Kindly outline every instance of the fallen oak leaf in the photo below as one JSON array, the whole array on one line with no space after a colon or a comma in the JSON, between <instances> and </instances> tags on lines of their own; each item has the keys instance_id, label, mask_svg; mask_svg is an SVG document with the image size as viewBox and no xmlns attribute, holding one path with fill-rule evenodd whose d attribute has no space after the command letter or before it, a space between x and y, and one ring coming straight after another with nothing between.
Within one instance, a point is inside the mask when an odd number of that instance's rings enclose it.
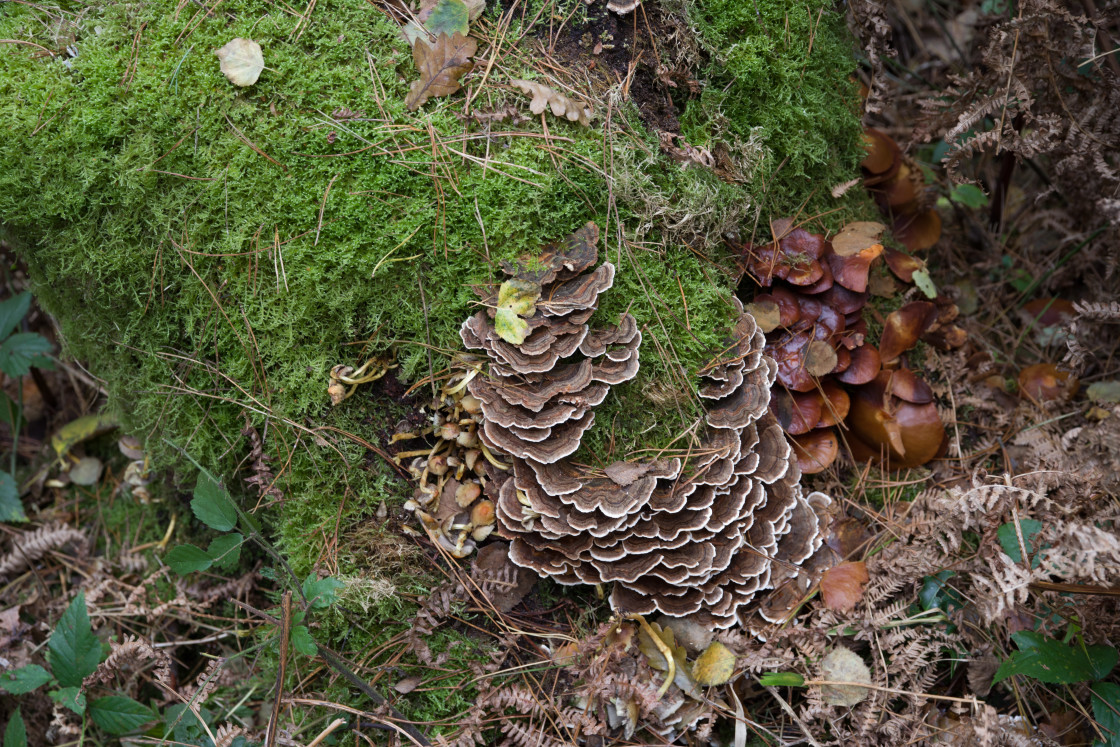
<instances>
[{"instance_id":1,"label":"fallen oak leaf","mask_svg":"<svg viewBox=\"0 0 1120 747\"><path fill-rule=\"evenodd\" d=\"M413 46L413 58L421 77L412 83L409 94L404 102L410 111L415 111L431 97L448 96L461 88L460 79L473 68L470 58L477 52L477 41L456 32L451 36L441 33L433 44L429 45L424 39L417 39Z\"/></svg>"},{"instance_id":2,"label":"fallen oak leaf","mask_svg":"<svg viewBox=\"0 0 1120 747\"><path fill-rule=\"evenodd\" d=\"M820 589L826 607L834 611L841 612L851 611L862 597L865 584L870 580L864 561L852 561L842 563L827 570L822 576L820 582Z\"/></svg>"}]
</instances>

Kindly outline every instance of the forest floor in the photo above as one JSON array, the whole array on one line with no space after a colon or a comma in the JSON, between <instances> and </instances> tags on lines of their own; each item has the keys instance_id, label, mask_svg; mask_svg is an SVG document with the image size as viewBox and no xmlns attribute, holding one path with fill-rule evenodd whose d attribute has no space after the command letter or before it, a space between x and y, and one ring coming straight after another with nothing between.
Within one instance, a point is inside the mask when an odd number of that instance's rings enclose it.
<instances>
[{"instance_id":1,"label":"forest floor","mask_svg":"<svg viewBox=\"0 0 1120 747\"><path fill-rule=\"evenodd\" d=\"M1049 0L853 1L849 12L863 46L860 76L867 89L864 125L889 135L924 184L920 200L941 217L940 239L920 255L930 283L956 306L965 338L948 350L922 344L907 355L929 385L947 438L946 450L926 465L894 471L842 457L805 483L837 499L828 544L853 575L815 587L763 641L733 630L715 636L735 659L728 677L710 677L707 643L674 647L674 685L662 692L667 663L645 622L614 619L600 589L539 583L522 571L455 559L428 540L402 506L384 506L362 532L369 582L342 588L330 565L280 595L289 568L261 530L203 470L193 491L193 514L218 533L205 550L171 545L177 514L148 502L148 486L171 478L149 470L143 450L99 413L105 390L79 361L58 360L4 388L21 409L23 424L6 408L3 451L20 467L30 523L0 525L0 720L3 746L53 744L344 745L381 744L658 745L1020 745L1120 745L1120 456L1120 117L1120 4ZM390 373L367 385L424 420L423 398ZM923 298L923 289L893 282L869 311L878 329L889 310ZM671 119L653 80L638 79L632 92L648 117ZM20 331L57 339L52 320L32 306ZM28 287L16 259L4 251L11 295ZM368 457L387 460L405 447L380 442ZM271 469L258 450L248 459L258 480Z\"/></svg>"}]
</instances>

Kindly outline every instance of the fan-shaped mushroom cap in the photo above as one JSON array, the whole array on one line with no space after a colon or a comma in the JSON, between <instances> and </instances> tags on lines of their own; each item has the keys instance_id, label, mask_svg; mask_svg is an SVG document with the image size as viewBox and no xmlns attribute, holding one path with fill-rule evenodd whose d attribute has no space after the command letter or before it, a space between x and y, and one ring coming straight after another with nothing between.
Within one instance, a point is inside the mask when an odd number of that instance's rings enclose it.
<instances>
[{"instance_id":1,"label":"fan-shaped mushroom cap","mask_svg":"<svg viewBox=\"0 0 1120 747\"><path fill-rule=\"evenodd\" d=\"M782 367L765 356L765 333L742 307L723 358L702 369L699 392L707 412L700 441L680 459L614 463L602 469L577 465L571 459L610 388L637 374L642 336L635 319L626 313L615 326L590 330L586 324L601 295L613 285L614 269L608 262L593 270L597 230L590 224L536 264L527 260L504 265L506 272L541 283L543 290L527 336L519 346L498 337L489 312L479 312L464 322L460 331L465 345L486 355L489 368L467 385L483 414L479 439L513 464L509 473L487 468L486 497L494 501L498 531L511 542L509 560L563 583L613 583L612 604L622 612L660 612L672 616L698 613L715 626L727 628L752 609L758 592L769 587L771 575L785 581L820 543L821 527L800 491L794 453L774 417L767 412L771 388ZM778 240L770 250L781 266L779 276L807 287L822 278L825 241L805 231L775 224ZM839 334L845 327L845 312L774 289L783 324L804 326L795 334L802 345ZM822 417L818 406L813 425Z\"/></svg>"}]
</instances>

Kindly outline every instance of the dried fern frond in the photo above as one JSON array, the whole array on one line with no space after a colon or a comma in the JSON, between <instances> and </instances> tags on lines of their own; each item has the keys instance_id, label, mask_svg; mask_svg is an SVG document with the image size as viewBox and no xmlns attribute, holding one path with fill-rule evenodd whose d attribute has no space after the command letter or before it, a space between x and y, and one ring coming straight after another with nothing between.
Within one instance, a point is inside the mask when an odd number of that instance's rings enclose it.
<instances>
[{"instance_id":1,"label":"dried fern frond","mask_svg":"<svg viewBox=\"0 0 1120 747\"><path fill-rule=\"evenodd\" d=\"M85 546L86 538L84 533L60 522L44 525L35 531L22 533L13 540L11 551L0 558L0 576L8 576L30 566L49 552L58 549L71 542Z\"/></svg>"}]
</instances>

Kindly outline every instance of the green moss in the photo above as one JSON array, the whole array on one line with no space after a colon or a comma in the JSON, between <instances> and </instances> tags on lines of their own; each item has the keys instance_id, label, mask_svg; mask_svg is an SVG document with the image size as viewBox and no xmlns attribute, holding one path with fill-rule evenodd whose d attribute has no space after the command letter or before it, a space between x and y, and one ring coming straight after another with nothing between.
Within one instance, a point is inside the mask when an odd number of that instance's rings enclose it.
<instances>
[{"instance_id":1,"label":"green moss","mask_svg":"<svg viewBox=\"0 0 1120 747\"><path fill-rule=\"evenodd\" d=\"M216 471L232 476L248 448L241 431L247 417L263 435L286 501L267 516L298 573L305 573L385 499L398 503L408 489L347 433L377 444L403 411L370 385L335 410L326 403L326 374L335 363L361 364L367 354L395 348L402 378L413 381L443 367L459 345L458 325L476 306L470 285L493 278L497 261L523 254L592 220L605 228L605 253L620 269L597 318L609 322L629 308L646 334L640 379L619 389L601 410L584 452L592 461L665 445L696 417L692 374L722 347L732 283L718 246L682 246L682 234L713 237L763 204L776 215L819 204L828 187L856 174L858 121L849 109L851 60L839 15L819 4L787 10L779 3L742 4L731 0L706 0L689 8L711 62L699 75L706 91L688 105L682 120L691 143L756 142L765 148L760 170L748 184L728 184L704 169L684 169L666 160L630 105L622 105L605 145L601 117L590 129L550 119L547 139L539 122L493 126L491 136L459 118L465 94L433 100L413 114L402 105L415 70L395 27L363 0L340 0L316 7L309 26L296 30L297 17L260 0L229 0L209 16L167 0L38 6L6 4L0 16L0 35L37 45L4 45L0 69L0 219L24 249L42 303L60 320L69 350L109 383L111 405L132 432L146 438L157 463L175 462L170 440ZM239 35L260 42L268 68L253 87L237 90L221 75L212 50ZM495 70L474 102L515 100ZM341 121L330 113L346 108L364 116ZM581 0L567 0L554 10L564 17ZM76 46L78 56L64 63L66 45Z\"/></svg>"}]
</instances>

